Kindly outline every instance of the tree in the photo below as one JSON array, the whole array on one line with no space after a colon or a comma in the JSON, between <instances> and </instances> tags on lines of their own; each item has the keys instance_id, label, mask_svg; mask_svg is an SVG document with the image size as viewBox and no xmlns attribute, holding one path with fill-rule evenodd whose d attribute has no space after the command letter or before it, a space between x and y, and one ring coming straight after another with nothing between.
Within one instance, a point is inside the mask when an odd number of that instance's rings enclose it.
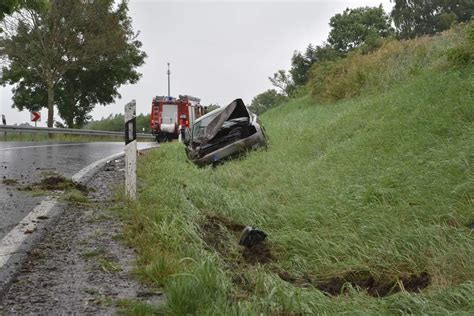
<instances>
[{"instance_id":1,"label":"tree","mask_svg":"<svg viewBox=\"0 0 474 316\"><path fill-rule=\"evenodd\" d=\"M0 40L0 46L4 47L3 54L8 57L10 64L4 68L3 84L7 83L16 85L14 89L14 106L20 109L26 108L31 110L44 107L48 107L48 127L52 127L54 118L54 105L58 106L59 113L69 127L80 126L87 122L88 114L96 103L106 104L112 102L115 96L119 96L117 90L120 85L128 82L135 83L140 76L134 69L141 65L146 55L138 49L141 45L131 27L131 22L127 14L127 6L125 1L120 2L117 9L113 10L113 0L96 0L92 2L85 2L78 0L58 0L48 2L47 6L40 8L25 8L12 17L7 18L4 24L8 30Z\"/></svg>"},{"instance_id":2,"label":"tree","mask_svg":"<svg viewBox=\"0 0 474 316\"><path fill-rule=\"evenodd\" d=\"M221 107L217 104L212 104L212 103L204 107L205 114L206 113L208 113Z\"/></svg>"},{"instance_id":3,"label":"tree","mask_svg":"<svg viewBox=\"0 0 474 316\"><path fill-rule=\"evenodd\" d=\"M84 128L88 129L97 130L113 131L122 132L124 131L124 114L111 114L106 118L102 118L101 120L93 121L87 123ZM136 116L137 132L151 133L150 118L150 114L145 115L140 113L140 114Z\"/></svg>"},{"instance_id":4,"label":"tree","mask_svg":"<svg viewBox=\"0 0 474 316\"><path fill-rule=\"evenodd\" d=\"M337 14L330 19L331 30L328 39L329 44L341 54L345 54L349 51L364 45L369 38L373 40L374 37L387 37L393 34L393 30L391 26L391 20L381 5L378 7L363 7L352 9L347 8L342 14Z\"/></svg>"},{"instance_id":5,"label":"tree","mask_svg":"<svg viewBox=\"0 0 474 316\"><path fill-rule=\"evenodd\" d=\"M274 86L280 90L283 95L287 96L291 96L294 91L295 93L295 85L291 77L291 74L286 72L285 70L278 70L277 72L273 74L273 77L269 77L269 79Z\"/></svg>"},{"instance_id":6,"label":"tree","mask_svg":"<svg viewBox=\"0 0 474 316\"><path fill-rule=\"evenodd\" d=\"M312 44L309 44L304 54L298 51L295 51L291 60L292 66L289 72L296 87L305 85L308 79L308 75L311 67L315 62L319 62L329 60L333 60L339 56L338 52L328 44L324 44L321 46L317 46L313 48Z\"/></svg>"},{"instance_id":7,"label":"tree","mask_svg":"<svg viewBox=\"0 0 474 316\"><path fill-rule=\"evenodd\" d=\"M453 22L466 22L470 20L474 13L474 1L470 0L392 0L395 4L392 10L391 15L397 29L397 33L400 38L412 38L417 36L434 34L447 29L451 26Z\"/></svg>"},{"instance_id":8,"label":"tree","mask_svg":"<svg viewBox=\"0 0 474 316\"><path fill-rule=\"evenodd\" d=\"M271 89L259 94L253 98L251 103L250 108L255 114L260 114L264 112L273 107L275 107L283 103L289 99L287 97L279 93L274 89Z\"/></svg>"},{"instance_id":9,"label":"tree","mask_svg":"<svg viewBox=\"0 0 474 316\"><path fill-rule=\"evenodd\" d=\"M2 20L5 16L6 15L12 14L19 6L20 5L20 1L18 0L2 0L2 2L0 2L0 20Z\"/></svg>"}]
</instances>

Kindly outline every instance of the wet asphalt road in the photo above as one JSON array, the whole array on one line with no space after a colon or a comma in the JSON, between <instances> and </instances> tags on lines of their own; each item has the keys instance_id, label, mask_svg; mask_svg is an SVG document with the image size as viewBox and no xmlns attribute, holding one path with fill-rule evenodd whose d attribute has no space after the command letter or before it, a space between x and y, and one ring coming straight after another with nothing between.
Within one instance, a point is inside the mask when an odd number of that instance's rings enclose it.
<instances>
[{"instance_id":1,"label":"wet asphalt road","mask_svg":"<svg viewBox=\"0 0 474 316\"><path fill-rule=\"evenodd\" d=\"M36 197L27 192L19 191L18 188L39 181L49 172L57 173L69 178L84 167L98 160L123 151L125 145L121 142L87 143L53 143L31 142L0 142L0 240L6 234L44 198ZM17 183L13 185L3 183L7 179L15 179ZM139 148L146 143L139 143Z\"/></svg>"}]
</instances>

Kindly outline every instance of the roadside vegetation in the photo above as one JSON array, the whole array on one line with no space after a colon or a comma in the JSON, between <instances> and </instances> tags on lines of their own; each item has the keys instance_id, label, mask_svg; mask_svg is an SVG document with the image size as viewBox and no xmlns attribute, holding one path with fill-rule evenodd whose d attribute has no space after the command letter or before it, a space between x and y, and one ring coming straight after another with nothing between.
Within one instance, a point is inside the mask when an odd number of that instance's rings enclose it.
<instances>
[{"instance_id":1,"label":"roadside vegetation","mask_svg":"<svg viewBox=\"0 0 474 316\"><path fill-rule=\"evenodd\" d=\"M165 290L168 304L160 311L172 314L256 314L395 313L422 314L471 313L474 309L474 236L472 231L474 196L473 150L474 146L474 70L472 50L474 23L431 37L423 37L407 41L389 40L372 53L358 52L339 60L312 67L306 94L266 111L261 117L270 141L268 149L249 153L246 157L215 167L199 168L188 162L182 144L170 143L141 157L138 173L141 185L138 202L120 202L116 207L126 222L126 239L137 249L139 256L136 273L143 281ZM238 235L244 225L254 226L268 233L268 238L259 249L248 250L238 245ZM128 309L146 312L131 305Z\"/></svg>"},{"instance_id":2,"label":"roadside vegetation","mask_svg":"<svg viewBox=\"0 0 474 316\"><path fill-rule=\"evenodd\" d=\"M0 85L12 84L13 106L19 110L37 111L43 108L48 108L47 126L54 127L82 128L91 118L90 114L96 105L112 104L119 95L118 88L125 84L136 84L142 75L136 69L145 63L146 54L141 50L142 43L137 39L138 34L132 27L132 21L128 14L128 1L103 0L99 1L88 1L8 0L0 5L0 57L6 61L3 65ZM65 124L54 121L55 112Z\"/></svg>"},{"instance_id":3,"label":"roadside vegetation","mask_svg":"<svg viewBox=\"0 0 474 316\"><path fill-rule=\"evenodd\" d=\"M110 114L109 116L100 120L94 120L85 125L85 129L97 130L114 131L124 131L124 114ZM142 133L151 133L150 118L150 114L143 115L145 114L140 113L140 114L136 116L137 132Z\"/></svg>"}]
</instances>

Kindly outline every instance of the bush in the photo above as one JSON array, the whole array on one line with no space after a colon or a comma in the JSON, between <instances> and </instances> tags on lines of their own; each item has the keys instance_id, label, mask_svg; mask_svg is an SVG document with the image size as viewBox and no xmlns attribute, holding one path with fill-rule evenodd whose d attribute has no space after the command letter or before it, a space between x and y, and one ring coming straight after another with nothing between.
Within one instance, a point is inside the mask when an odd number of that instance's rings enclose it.
<instances>
[{"instance_id":1,"label":"bush","mask_svg":"<svg viewBox=\"0 0 474 316\"><path fill-rule=\"evenodd\" d=\"M411 40L401 41L390 39L383 41L379 49L367 54L367 51L361 50L349 53L347 57L332 61L317 63L312 67L310 79L308 84L313 97L319 101L333 101L352 97L367 93L384 90L411 77L418 75L426 69L433 68L443 68L447 63L446 52L450 49L459 49L463 44L467 27L463 25L458 25L452 29L434 37L423 37ZM467 53L465 49L460 53L456 50L451 53L457 57L451 57L465 62Z\"/></svg>"},{"instance_id":2,"label":"bush","mask_svg":"<svg viewBox=\"0 0 474 316\"><path fill-rule=\"evenodd\" d=\"M270 89L266 91L255 96L252 101L250 107L251 111L257 114L262 114L262 113L287 101L288 97L279 93L275 89Z\"/></svg>"},{"instance_id":3,"label":"bush","mask_svg":"<svg viewBox=\"0 0 474 316\"><path fill-rule=\"evenodd\" d=\"M474 62L474 20L469 23L467 28L466 35L466 40L465 44L458 47L455 47L449 50L447 54L448 60L452 65L457 66L465 66L469 64Z\"/></svg>"}]
</instances>

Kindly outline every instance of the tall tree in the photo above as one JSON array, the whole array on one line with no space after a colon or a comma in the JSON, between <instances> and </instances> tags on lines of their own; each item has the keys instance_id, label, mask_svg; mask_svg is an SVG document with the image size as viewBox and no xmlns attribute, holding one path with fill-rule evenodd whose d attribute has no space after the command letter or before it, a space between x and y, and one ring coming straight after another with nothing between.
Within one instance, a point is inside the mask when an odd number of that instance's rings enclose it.
<instances>
[{"instance_id":1,"label":"tall tree","mask_svg":"<svg viewBox=\"0 0 474 316\"><path fill-rule=\"evenodd\" d=\"M347 8L342 14L337 14L331 18L329 23L331 30L328 39L329 44L338 51L343 54L364 44L369 39L373 40L374 37L387 37L393 34L393 29L391 26L391 20L381 5L378 7L363 7L352 9Z\"/></svg>"},{"instance_id":2,"label":"tall tree","mask_svg":"<svg viewBox=\"0 0 474 316\"><path fill-rule=\"evenodd\" d=\"M6 14L7 15L12 14L19 6L20 5L20 1L18 0L2 0L0 3L0 20L2 20Z\"/></svg>"},{"instance_id":3,"label":"tall tree","mask_svg":"<svg viewBox=\"0 0 474 316\"><path fill-rule=\"evenodd\" d=\"M250 108L255 114L260 114L264 112L273 107L280 105L288 99L287 97L279 93L274 89L271 89L259 94L253 98L251 102Z\"/></svg>"},{"instance_id":4,"label":"tall tree","mask_svg":"<svg viewBox=\"0 0 474 316\"><path fill-rule=\"evenodd\" d=\"M301 86L307 83L309 71L311 67L315 62L319 62L327 60L333 60L339 56L338 52L332 47L330 45L326 44L319 46L314 47L310 43L303 54L299 51L295 51L292 57L291 63L292 65L289 71L291 75L293 81L296 86Z\"/></svg>"},{"instance_id":5,"label":"tall tree","mask_svg":"<svg viewBox=\"0 0 474 316\"><path fill-rule=\"evenodd\" d=\"M0 40L0 46L4 47L2 53L8 57L9 65L3 69L4 74L3 83L14 84L14 107L30 109L48 107L48 127L52 127L54 119L54 105L58 106L60 115L70 127L82 125L96 103L110 103L118 94L117 89L122 83L138 81L139 75L134 69L143 63L145 54L139 50L141 45L131 27L131 22L127 15L127 5L125 1L121 2L117 9L113 10L113 0L96 0L92 2L84 2L80 0L58 0L49 2L43 8L26 8L6 19L4 25L8 29Z\"/></svg>"},{"instance_id":6,"label":"tall tree","mask_svg":"<svg viewBox=\"0 0 474 316\"><path fill-rule=\"evenodd\" d=\"M295 88L296 88L293 81L291 77L291 74L284 70L278 70L277 72L273 74L273 77L269 77L269 79L274 86L280 90L280 92L286 96L290 96L295 92Z\"/></svg>"},{"instance_id":7,"label":"tall tree","mask_svg":"<svg viewBox=\"0 0 474 316\"><path fill-rule=\"evenodd\" d=\"M417 36L434 34L449 28L453 22L466 22L470 20L474 13L474 0L393 0L394 4L391 14L397 29L398 36L401 38L412 38Z\"/></svg>"}]
</instances>

